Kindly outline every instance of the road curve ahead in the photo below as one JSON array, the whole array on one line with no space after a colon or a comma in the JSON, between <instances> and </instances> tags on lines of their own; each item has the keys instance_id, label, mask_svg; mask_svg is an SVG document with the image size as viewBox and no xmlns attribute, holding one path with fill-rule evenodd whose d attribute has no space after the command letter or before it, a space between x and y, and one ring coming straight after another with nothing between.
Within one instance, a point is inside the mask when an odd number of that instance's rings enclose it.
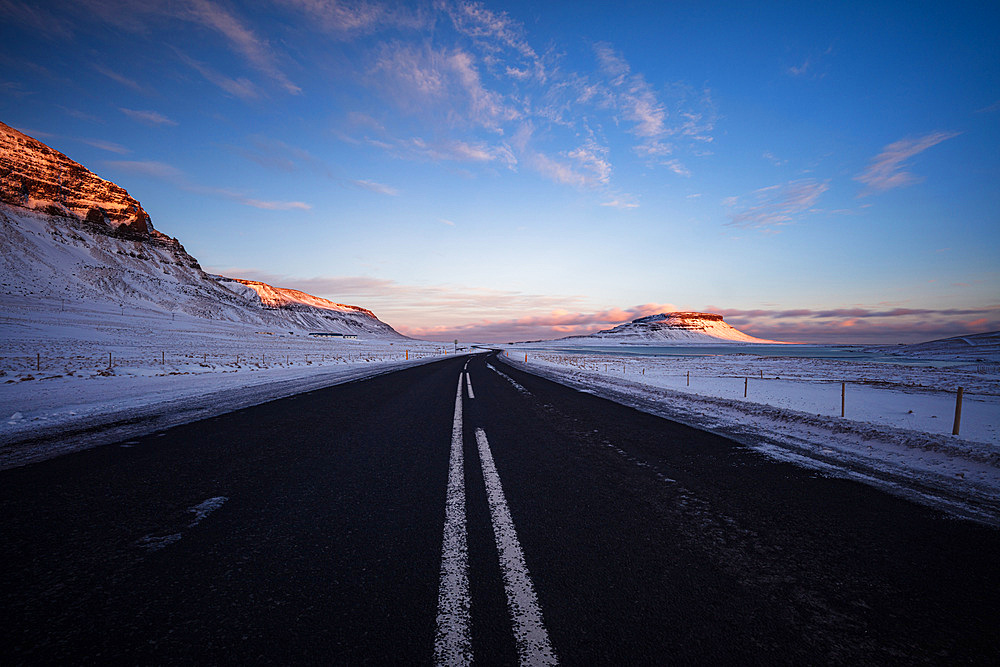
<instances>
[{"instance_id":1,"label":"road curve ahead","mask_svg":"<svg viewBox=\"0 0 1000 667\"><path fill-rule=\"evenodd\" d=\"M449 359L368 380L318 390L130 440L0 473L3 566L0 570L0 664L102 663L569 664L997 663L1000 659L1000 531L947 517L862 485L772 461L735 443L511 369L496 353Z\"/></svg>"}]
</instances>

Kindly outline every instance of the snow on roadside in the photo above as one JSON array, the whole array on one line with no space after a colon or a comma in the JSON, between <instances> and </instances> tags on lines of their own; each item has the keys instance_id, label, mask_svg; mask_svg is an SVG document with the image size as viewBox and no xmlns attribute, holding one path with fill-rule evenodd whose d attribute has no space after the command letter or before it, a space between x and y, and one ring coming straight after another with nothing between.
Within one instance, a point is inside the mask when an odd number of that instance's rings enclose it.
<instances>
[{"instance_id":1,"label":"snow on roadside","mask_svg":"<svg viewBox=\"0 0 1000 667\"><path fill-rule=\"evenodd\" d=\"M523 350L512 350L504 361L518 368L603 397L737 440L771 457L872 484L964 517L1000 526L1000 377L980 376L953 370L811 359L772 358L738 354L709 357L664 357L582 353L529 351L526 364ZM955 399L952 383L961 381L970 393L963 402L962 437L950 436ZM847 381L847 418L840 418L840 382L830 382L830 378ZM936 391L932 386L948 386L948 391Z\"/></svg>"},{"instance_id":2,"label":"snow on roadside","mask_svg":"<svg viewBox=\"0 0 1000 667\"><path fill-rule=\"evenodd\" d=\"M0 470L189 422L297 393L372 376L439 358L452 350L441 344L409 340L353 340L318 338L278 331L258 331L251 325L190 317L98 310L99 306L45 307L23 303L0 314Z\"/></svg>"}]
</instances>

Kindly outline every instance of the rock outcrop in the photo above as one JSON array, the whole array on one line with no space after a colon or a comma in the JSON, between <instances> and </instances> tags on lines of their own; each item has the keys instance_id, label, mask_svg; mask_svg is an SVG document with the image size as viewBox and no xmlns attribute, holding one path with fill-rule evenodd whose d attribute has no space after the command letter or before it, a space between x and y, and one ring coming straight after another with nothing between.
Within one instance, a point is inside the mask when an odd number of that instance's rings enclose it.
<instances>
[{"instance_id":1,"label":"rock outcrop","mask_svg":"<svg viewBox=\"0 0 1000 667\"><path fill-rule=\"evenodd\" d=\"M147 237L154 231L150 217L137 200L130 196L126 190L111 182L103 179L73 160L43 143L0 122L0 201L16 206L37 210L53 215L74 217L98 226L107 226L109 230L122 236Z\"/></svg>"}]
</instances>

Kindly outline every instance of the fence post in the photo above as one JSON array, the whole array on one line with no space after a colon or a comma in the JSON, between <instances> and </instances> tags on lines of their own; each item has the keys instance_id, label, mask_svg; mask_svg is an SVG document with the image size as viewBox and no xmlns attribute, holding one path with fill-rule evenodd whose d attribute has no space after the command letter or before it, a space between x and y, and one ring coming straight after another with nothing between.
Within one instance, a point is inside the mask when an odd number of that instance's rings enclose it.
<instances>
[{"instance_id":1,"label":"fence post","mask_svg":"<svg viewBox=\"0 0 1000 667\"><path fill-rule=\"evenodd\" d=\"M36 372L40 372L40 353L36 353Z\"/></svg>"},{"instance_id":2,"label":"fence post","mask_svg":"<svg viewBox=\"0 0 1000 667\"><path fill-rule=\"evenodd\" d=\"M962 401L964 391L962 387L959 387L957 393L956 401L955 416L952 435L959 435L961 417Z\"/></svg>"},{"instance_id":3,"label":"fence post","mask_svg":"<svg viewBox=\"0 0 1000 667\"><path fill-rule=\"evenodd\" d=\"M113 353L109 352L109 367L110 369L113 365L112 360L112 354Z\"/></svg>"},{"instance_id":4,"label":"fence post","mask_svg":"<svg viewBox=\"0 0 1000 667\"><path fill-rule=\"evenodd\" d=\"M745 377L745 382L744 397L746 398L748 394L748 379L749 378Z\"/></svg>"},{"instance_id":5,"label":"fence post","mask_svg":"<svg viewBox=\"0 0 1000 667\"><path fill-rule=\"evenodd\" d=\"M165 365L165 351L162 351L161 349L161 365Z\"/></svg>"},{"instance_id":6,"label":"fence post","mask_svg":"<svg viewBox=\"0 0 1000 667\"><path fill-rule=\"evenodd\" d=\"M690 371L687 371L687 386L690 386Z\"/></svg>"},{"instance_id":7,"label":"fence post","mask_svg":"<svg viewBox=\"0 0 1000 667\"><path fill-rule=\"evenodd\" d=\"M846 382L842 382L841 406L841 418L845 417L845 404L846 386Z\"/></svg>"}]
</instances>

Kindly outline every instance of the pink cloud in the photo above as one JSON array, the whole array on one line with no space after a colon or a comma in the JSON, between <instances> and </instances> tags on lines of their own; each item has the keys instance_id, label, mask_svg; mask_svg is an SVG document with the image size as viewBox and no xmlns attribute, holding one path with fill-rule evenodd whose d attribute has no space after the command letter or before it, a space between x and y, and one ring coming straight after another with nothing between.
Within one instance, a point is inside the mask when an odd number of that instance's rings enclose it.
<instances>
[{"instance_id":1,"label":"pink cloud","mask_svg":"<svg viewBox=\"0 0 1000 667\"><path fill-rule=\"evenodd\" d=\"M920 182L920 178L904 169L907 165L906 161L924 151L948 139L958 136L958 132L947 132L939 131L920 137L903 139L886 146L880 154L873 158L867 169L854 178L868 186L861 196L883 191Z\"/></svg>"},{"instance_id":2,"label":"pink cloud","mask_svg":"<svg viewBox=\"0 0 1000 667\"><path fill-rule=\"evenodd\" d=\"M879 343L916 342L954 336L1000 330L1000 305L987 305L976 308L892 308L888 309L855 307L818 310L808 309L728 309L709 306L705 310L722 314L728 323L754 336L793 342L832 343Z\"/></svg>"}]
</instances>

